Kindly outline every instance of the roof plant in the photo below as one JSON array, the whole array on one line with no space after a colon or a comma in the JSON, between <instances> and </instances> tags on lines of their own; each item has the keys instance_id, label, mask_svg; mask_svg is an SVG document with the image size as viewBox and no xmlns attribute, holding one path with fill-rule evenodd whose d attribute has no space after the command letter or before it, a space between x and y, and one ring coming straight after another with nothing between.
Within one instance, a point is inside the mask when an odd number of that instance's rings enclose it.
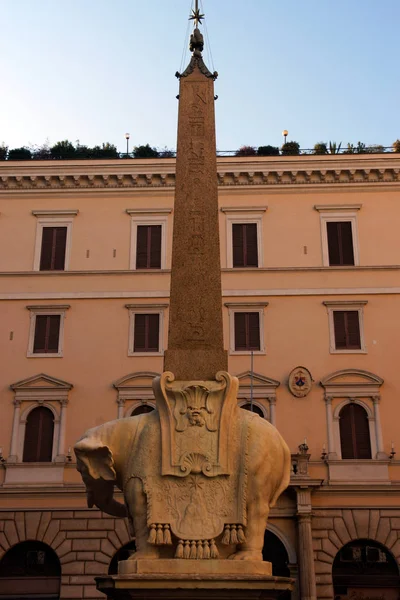
<instances>
[{"instance_id":1,"label":"roof plant","mask_svg":"<svg viewBox=\"0 0 400 600\"><path fill-rule=\"evenodd\" d=\"M314 145L313 154L318 155L324 155L328 154L328 150L327 145L325 142L319 142Z\"/></svg>"},{"instance_id":2,"label":"roof plant","mask_svg":"<svg viewBox=\"0 0 400 600\"><path fill-rule=\"evenodd\" d=\"M274 146L268 145L264 146L260 146L257 151L257 155L260 156L279 156L280 152L279 153L279 148Z\"/></svg>"},{"instance_id":3,"label":"roof plant","mask_svg":"<svg viewBox=\"0 0 400 600\"><path fill-rule=\"evenodd\" d=\"M299 155L300 153L300 144L294 141L289 141L291 142L287 142L282 146L281 150L281 154L284 156L290 156Z\"/></svg>"},{"instance_id":4,"label":"roof plant","mask_svg":"<svg viewBox=\"0 0 400 600\"><path fill-rule=\"evenodd\" d=\"M246 145L241 147L236 151L235 156L240 157L251 156L255 156L257 153L256 148L251 146L246 146Z\"/></svg>"},{"instance_id":5,"label":"roof plant","mask_svg":"<svg viewBox=\"0 0 400 600\"><path fill-rule=\"evenodd\" d=\"M20 147L22 148L17 148L9 150L8 155L8 160L31 160L32 157L32 153L30 149L25 147Z\"/></svg>"},{"instance_id":6,"label":"roof plant","mask_svg":"<svg viewBox=\"0 0 400 600\"><path fill-rule=\"evenodd\" d=\"M133 154L134 158L156 158L160 155L156 148L153 148L148 144L144 145L142 145L134 147Z\"/></svg>"}]
</instances>

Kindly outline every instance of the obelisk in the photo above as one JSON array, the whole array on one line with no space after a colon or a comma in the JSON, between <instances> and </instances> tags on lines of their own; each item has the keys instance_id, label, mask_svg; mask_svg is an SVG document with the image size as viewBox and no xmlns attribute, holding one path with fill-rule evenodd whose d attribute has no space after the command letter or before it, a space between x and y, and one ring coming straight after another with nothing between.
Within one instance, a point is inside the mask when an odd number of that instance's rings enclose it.
<instances>
[{"instance_id":1,"label":"obelisk","mask_svg":"<svg viewBox=\"0 0 400 600\"><path fill-rule=\"evenodd\" d=\"M192 16L195 26L190 42L192 56L189 66L182 74L176 73L180 80L174 215L168 349L165 354L164 371L172 371L178 380L213 380L218 370L227 371L227 355L223 345L221 277L218 214L218 204L214 96L214 82L218 73L211 73L202 60L203 38L197 26L202 19L197 4Z\"/></svg>"}]
</instances>

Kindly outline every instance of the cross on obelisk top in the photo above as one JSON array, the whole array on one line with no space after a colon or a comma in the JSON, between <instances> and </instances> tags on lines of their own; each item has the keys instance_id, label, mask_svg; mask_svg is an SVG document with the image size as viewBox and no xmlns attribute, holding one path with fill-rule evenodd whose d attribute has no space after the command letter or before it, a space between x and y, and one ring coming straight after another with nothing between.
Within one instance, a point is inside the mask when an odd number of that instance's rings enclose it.
<instances>
[{"instance_id":1,"label":"cross on obelisk top","mask_svg":"<svg viewBox=\"0 0 400 600\"><path fill-rule=\"evenodd\" d=\"M193 20L194 22L194 28L197 28L199 23L200 24L205 15L200 13L198 2L198 0L195 0L195 7L196 8L192 9L192 14L189 18L189 20Z\"/></svg>"}]
</instances>

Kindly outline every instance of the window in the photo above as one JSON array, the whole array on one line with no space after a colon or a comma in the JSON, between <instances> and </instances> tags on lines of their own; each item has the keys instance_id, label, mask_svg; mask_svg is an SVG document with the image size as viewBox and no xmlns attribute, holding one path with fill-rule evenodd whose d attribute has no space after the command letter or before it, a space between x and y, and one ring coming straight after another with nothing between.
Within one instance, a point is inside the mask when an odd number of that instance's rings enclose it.
<instances>
[{"instance_id":1,"label":"window","mask_svg":"<svg viewBox=\"0 0 400 600\"><path fill-rule=\"evenodd\" d=\"M29 414L26 421L24 447L23 454L23 462L51 462L52 458L54 427L54 417L52 411L44 407L39 407L32 410Z\"/></svg>"},{"instance_id":2,"label":"window","mask_svg":"<svg viewBox=\"0 0 400 600\"><path fill-rule=\"evenodd\" d=\"M36 318L33 351L34 354L54 353L58 353L59 347L60 319L61 320L60 315L37 315Z\"/></svg>"},{"instance_id":3,"label":"window","mask_svg":"<svg viewBox=\"0 0 400 600\"><path fill-rule=\"evenodd\" d=\"M345 311L335 310L333 313L335 337L335 346L336 350L345 349L361 349L361 345L359 321L359 315L358 311Z\"/></svg>"},{"instance_id":4,"label":"window","mask_svg":"<svg viewBox=\"0 0 400 600\"><path fill-rule=\"evenodd\" d=\"M30 310L31 321L27 357L63 357L63 337L65 313L70 305L51 305L43 306L36 305L26 307Z\"/></svg>"},{"instance_id":5,"label":"window","mask_svg":"<svg viewBox=\"0 0 400 600\"><path fill-rule=\"evenodd\" d=\"M71 240L73 217L78 214L78 210L71 209L50 211L46 210L35 210L31 213L37 217L37 225L35 249L34 264L33 268L37 271L61 271L68 270L71 246Z\"/></svg>"},{"instance_id":6,"label":"window","mask_svg":"<svg viewBox=\"0 0 400 600\"><path fill-rule=\"evenodd\" d=\"M162 225L137 225L137 237L136 260L136 269L149 269L153 268L157 269L161 268L161 245Z\"/></svg>"},{"instance_id":7,"label":"window","mask_svg":"<svg viewBox=\"0 0 400 600\"><path fill-rule=\"evenodd\" d=\"M42 234L42 240L40 262L40 270L64 270L65 266L65 257L67 233L67 227L43 227Z\"/></svg>"},{"instance_id":8,"label":"window","mask_svg":"<svg viewBox=\"0 0 400 600\"><path fill-rule=\"evenodd\" d=\"M357 226L357 212L361 209L361 205L352 205L317 205L314 207L320 214L322 241L322 250L323 264L326 266L348 266L359 265L358 239Z\"/></svg>"},{"instance_id":9,"label":"window","mask_svg":"<svg viewBox=\"0 0 400 600\"><path fill-rule=\"evenodd\" d=\"M243 224L233 223L232 228L233 260L233 267L258 267L258 255L257 232L257 223L249 223Z\"/></svg>"},{"instance_id":10,"label":"window","mask_svg":"<svg viewBox=\"0 0 400 600\"><path fill-rule=\"evenodd\" d=\"M133 409L131 413L131 416L135 416L152 412L154 411L154 407L150 405L146 404L143 404Z\"/></svg>"},{"instance_id":11,"label":"window","mask_svg":"<svg viewBox=\"0 0 400 600\"><path fill-rule=\"evenodd\" d=\"M134 270L139 269L166 269L167 232L168 216L173 210L169 208L161 208L159 209L126 209L127 214L131 215L131 238L130 269Z\"/></svg>"},{"instance_id":12,"label":"window","mask_svg":"<svg viewBox=\"0 0 400 600\"><path fill-rule=\"evenodd\" d=\"M354 253L353 244L352 225L350 221L335 222L335 221L326 222L328 243L329 263L330 266L350 265L354 265Z\"/></svg>"},{"instance_id":13,"label":"window","mask_svg":"<svg viewBox=\"0 0 400 600\"><path fill-rule=\"evenodd\" d=\"M220 211L226 214L226 238L227 242L226 249L226 264L227 268L240 268L263 267L263 261L262 234L263 226L263 216L268 207L247 207L222 207Z\"/></svg>"},{"instance_id":14,"label":"window","mask_svg":"<svg viewBox=\"0 0 400 600\"><path fill-rule=\"evenodd\" d=\"M235 351L260 351L260 335L259 312L236 312L234 316L235 328Z\"/></svg>"},{"instance_id":15,"label":"window","mask_svg":"<svg viewBox=\"0 0 400 600\"><path fill-rule=\"evenodd\" d=\"M341 449L342 459L371 459L371 450L369 426L367 413L360 404L351 403L344 406L339 414Z\"/></svg>"},{"instance_id":16,"label":"window","mask_svg":"<svg viewBox=\"0 0 400 600\"><path fill-rule=\"evenodd\" d=\"M324 301L323 304L327 307L329 324L330 348L330 353L366 353L366 349L363 330L363 308L367 303L367 301Z\"/></svg>"},{"instance_id":17,"label":"window","mask_svg":"<svg viewBox=\"0 0 400 600\"><path fill-rule=\"evenodd\" d=\"M264 331L264 310L268 303L262 302L233 302L225 304L229 311L230 335L229 343L230 349L230 354L249 354L252 352L260 354L265 354Z\"/></svg>"},{"instance_id":18,"label":"window","mask_svg":"<svg viewBox=\"0 0 400 600\"><path fill-rule=\"evenodd\" d=\"M131 373L121 378L112 384L117 391L118 395L116 402L118 406L118 418L127 417L145 412L149 412L155 408L155 402L152 384L154 378L160 375L159 373L147 371L145 372L139 372Z\"/></svg>"},{"instance_id":19,"label":"window","mask_svg":"<svg viewBox=\"0 0 400 600\"><path fill-rule=\"evenodd\" d=\"M253 404L250 403L246 403L240 406L242 409L253 412L258 415L262 418L264 419L265 417L264 412L260 406L253 402Z\"/></svg>"},{"instance_id":20,"label":"window","mask_svg":"<svg viewBox=\"0 0 400 600\"><path fill-rule=\"evenodd\" d=\"M164 310L169 305L156 305L158 304L146 305L141 304L135 305L130 304L125 307L129 309L129 329L128 356L149 355L163 355L163 326L164 320L163 318Z\"/></svg>"}]
</instances>

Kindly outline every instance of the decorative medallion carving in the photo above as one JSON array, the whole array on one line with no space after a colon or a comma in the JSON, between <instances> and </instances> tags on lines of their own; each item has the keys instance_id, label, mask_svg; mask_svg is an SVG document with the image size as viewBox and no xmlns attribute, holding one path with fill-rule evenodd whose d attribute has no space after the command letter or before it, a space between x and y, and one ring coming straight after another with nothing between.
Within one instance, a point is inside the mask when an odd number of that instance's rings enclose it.
<instances>
[{"instance_id":1,"label":"decorative medallion carving","mask_svg":"<svg viewBox=\"0 0 400 600\"><path fill-rule=\"evenodd\" d=\"M311 389L313 380L310 371L304 367L300 366L294 368L289 375L288 382L288 386L289 390L294 396L299 398L307 396Z\"/></svg>"}]
</instances>

